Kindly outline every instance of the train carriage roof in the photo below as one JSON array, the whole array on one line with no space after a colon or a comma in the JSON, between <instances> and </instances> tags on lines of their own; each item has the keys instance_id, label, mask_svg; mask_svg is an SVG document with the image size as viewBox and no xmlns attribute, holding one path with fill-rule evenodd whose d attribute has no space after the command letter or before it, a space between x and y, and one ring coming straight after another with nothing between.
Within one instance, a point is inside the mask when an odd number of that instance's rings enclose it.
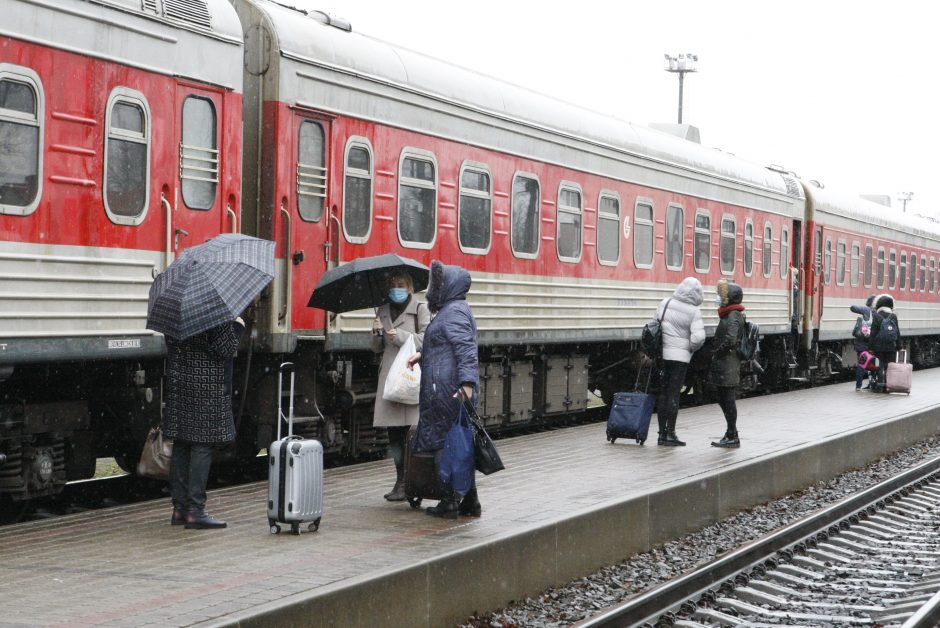
<instances>
[{"instance_id":1,"label":"train carriage roof","mask_svg":"<svg viewBox=\"0 0 940 628\"><path fill-rule=\"evenodd\" d=\"M934 241L940 241L940 223L931 220L918 215L902 213L896 208L889 207L863 198L820 187L812 183L805 184L807 201L813 205L816 220L825 224L827 215L836 216L852 221L863 223L879 229L894 231L901 234L923 238Z\"/></svg>"},{"instance_id":2,"label":"train carriage roof","mask_svg":"<svg viewBox=\"0 0 940 628\"><path fill-rule=\"evenodd\" d=\"M242 29L236 13L229 0L57 0L53 3L12 0L4 9L4 18L0 23L0 34L45 45L51 45L73 52L101 58L173 76L181 76L242 92Z\"/></svg>"},{"instance_id":3,"label":"train carriage roof","mask_svg":"<svg viewBox=\"0 0 940 628\"><path fill-rule=\"evenodd\" d=\"M708 148L644 126L634 124L541 94L426 55L364 35L328 25L329 18L318 12L303 13L268 0L252 0L271 20L281 55L303 62L431 98L511 121L521 126L542 130L702 172L800 198L802 194L797 185L788 185L781 174L715 149ZM282 99L290 101L290 94L282 94Z\"/></svg>"}]
</instances>

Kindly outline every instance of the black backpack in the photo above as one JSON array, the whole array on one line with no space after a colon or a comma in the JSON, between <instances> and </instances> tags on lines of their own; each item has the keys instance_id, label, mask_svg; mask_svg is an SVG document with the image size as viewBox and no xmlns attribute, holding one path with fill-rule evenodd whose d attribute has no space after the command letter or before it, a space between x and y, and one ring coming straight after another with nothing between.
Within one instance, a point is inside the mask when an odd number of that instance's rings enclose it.
<instances>
[{"instance_id":1,"label":"black backpack","mask_svg":"<svg viewBox=\"0 0 940 628\"><path fill-rule=\"evenodd\" d=\"M759 327L757 324L745 321L743 333L740 336L737 351L738 356L743 360L749 360L753 359L757 349L759 338Z\"/></svg>"},{"instance_id":2,"label":"black backpack","mask_svg":"<svg viewBox=\"0 0 940 628\"><path fill-rule=\"evenodd\" d=\"M662 318L654 318L645 324L641 336L641 344L644 351L650 358L655 359L662 357L662 322L669 305L671 298L665 303Z\"/></svg>"},{"instance_id":3,"label":"black backpack","mask_svg":"<svg viewBox=\"0 0 940 628\"><path fill-rule=\"evenodd\" d=\"M893 316L886 316L882 319L880 328L874 340L874 346L877 351L881 351L892 350L896 347L899 337L896 318Z\"/></svg>"}]
</instances>

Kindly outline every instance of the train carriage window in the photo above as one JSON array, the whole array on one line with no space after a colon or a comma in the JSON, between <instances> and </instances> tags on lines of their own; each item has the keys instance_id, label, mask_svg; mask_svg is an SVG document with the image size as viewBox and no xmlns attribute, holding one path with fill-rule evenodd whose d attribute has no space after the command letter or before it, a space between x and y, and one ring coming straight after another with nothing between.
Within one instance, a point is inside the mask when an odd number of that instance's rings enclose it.
<instances>
[{"instance_id":1,"label":"train carriage window","mask_svg":"<svg viewBox=\"0 0 940 628\"><path fill-rule=\"evenodd\" d=\"M651 268L653 258L654 226L654 209L650 202L638 201L635 207L633 235L634 239L634 263L639 268Z\"/></svg>"},{"instance_id":2,"label":"train carriage window","mask_svg":"<svg viewBox=\"0 0 940 628\"><path fill-rule=\"evenodd\" d=\"M879 247L878 250L876 272L877 281L876 282L877 287L881 288L885 288L885 279L886 253L884 247Z\"/></svg>"},{"instance_id":3,"label":"train carriage window","mask_svg":"<svg viewBox=\"0 0 940 628\"><path fill-rule=\"evenodd\" d=\"M916 287L917 279L917 256L913 252L910 256L909 271L910 269L909 282L909 290L914 291Z\"/></svg>"},{"instance_id":4,"label":"train carriage window","mask_svg":"<svg viewBox=\"0 0 940 628\"><path fill-rule=\"evenodd\" d=\"M556 252L560 260L570 262L576 262L580 260L582 247L582 193L580 188L571 183L562 183L559 189L557 205L556 244Z\"/></svg>"},{"instance_id":5,"label":"train carriage window","mask_svg":"<svg viewBox=\"0 0 940 628\"><path fill-rule=\"evenodd\" d=\"M873 253L873 248L871 244L866 244L865 249L864 281L865 287L872 287Z\"/></svg>"},{"instance_id":6,"label":"train carriage window","mask_svg":"<svg viewBox=\"0 0 940 628\"><path fill-rule=\"evenodd\" d=\"M858 287L860 280L860 244L853 242L851 253L851 264L850 281L852 287Z\"/></svg>"},{"instance_id":7,"label":"train carriage window","mask_svg":"<svg viewBox=\"0 0 940 628\"><path fill-rule=\"evenodd\" d=\"M900 256L899 275L899 288L904 291L906 287L907 275L907 252L902 252Z\"/></svg>"},{"instance_id":8,"label":"train carriage window","mask_svg":"<svg viewBox=\"0 0 940 628\"><path fill-rule=\"evenodd\" d=\"M300 124L298 142L298 153L296 169L297 208L301 219L307 222L319 222L323 217L327 186L327 173L325 159L326 144L324 130L320 123L310 120L305 120Z\"/></svg>"},{"instance_id":9,"label":"train carriage window","mask_svg":"<svg viewBox=\"0 0 940 628\"><path fill-rule=\"evenodd\" d=\"M217 123L215 107L210 99L190 95L184 100L182 119L181 162L180 178L184 203L191 209L207 210L212 208L215 202L219 175L219 152L217 148Z\"/></svg>"},{"instance_id":10,"label":"train carriage window","mask_svg":"<svg viewBox=\"0 0 940 628\"><path fill-rule=\"evenodd\" d=\"M847 246L845 241L839 240L837 244L836 265L836 284L840 286L844 285L845 281L846 261L846 250Z\"/></svg>"},{"instance_id":11,"label":"train carriage window","mask_svg":"<svg viewBox=\"0 0 940 628\"><path fill-rule=\"evenodd\" d=\"M927 264L927 260L926 256L921 256L920 263L920 272L919 291L925 291L926 287Z\"/></svg>"},{"instance_id":12,"label":"train carriage window","mask_svg":"<svg viewBox=\"0 0 940 628\"><path fill-rule=\"evenodd\" d=\"M405 245L417 248L431 248L435 239L437 227L437 172L436 161L431 153L409 149L402 152L399 181L398 228L400 241Z\"/></svg>"},{"instance_id":13,"label":"train carriage window","mask_svg":"<svg viewBox=\"0 0 940 628\"><path fill-rule=\"evenodd\" d=\"M683 235L684 227L684 211L682 207L674 204L667 205L666 228L666 265L669 270L681 270L683 266L684 254L684 239Z\"/></svg>"},{"instance_id":14,"label":"train carriage window","mask_svg":"<svg viewBox=\"0 0 940 628\"><path fill-rule=\"evenodd\" d=\"M371 232L373 199L372 189L373 183L373 156L371 146L366 138L352 136L347 143L345 160L343 206L342 210L344 234L348 242L363 243L367 241Z\"/></svg>"},{"instance_id":15,"label":"train carriage window","mask_svg":"<svg viewBox=\"0 0 940 628\"><path fill-rule=\"evenodd\" d=\"M897 258L896 251L892 249L889 253L888 274L888 285L891 289L895 288L896 274L896 260Z\"/></svg>"},{"instance_id":16,"label":"train carriage window","mask_svg":"<svg viewBox=\"0 0 940 628\"><path fill-rule=\"evenodd\" d=\"M733 274L735 269L736 239L736 225L735 218L731 216L724 216L721 221L721 229L719 247L720 267L722 274Z\"/></svg>"},{"instance_id":17,"label":"train carriage window","mask_svg":"<svg viewBox=\"0 0 940 628\"><path fill-rule=\"evenodd\" d=\"M136 225L143 221L149 198L150 132L150 112L145 97L137 91L117 87L110 96L106 122L107 136L104 153L104 207L109 218L117 224Z\"/></svg>"},{"instance_id":18,"label":"train carriage window","mask_svg":"<svg viewBox=\"0 0 940 628\"><path fill-rule=\"evenodd\" d=\"M619 262L620 252L620 198L615 192L602 191L598 203L597 252L599 263L603 265L615 265Z\"/></svg>"},{"instance_id":19,"label":"train carriage window","mask_svg":"<svg viewBox=\"0 0 940 628\"><path fill-rule=\"evenodd\" d=\"M32 70L0 62L0 214L26 215L35 210L40 200L42 161L40 148L43 142L44 101L42 88L38 76Z\"/></svg>"},{"instance_id":20,"label":"train carriage window","mask_svg":"<svg viewBox=\"0 0 940 628\"><path fill-rule=\"evenodd\" d=\"M764 277L770 277L772 272L772 255L773 233L773 228L771 224L765 224L762 246L762 270Z\"/></svg>"},{"instance_id":21,"label":"train carriage window","mask_svg":"<svg viewBox=\"0 0 940 628\"><path fill-rule=\"evenodd\" d=\"M710 255L711 235L711 226L710 215L704 210L699 210L696 214L695 218L694 241L694 266L696 271L701 272L708 272L710 268L711 254Z\"/></svg>"},{"instance_id":22,"label":"train carriage window","mask_svg":"<svg viewBox=\"0 0 940 628\"><path fill-rule=\"evenodd\" d=\"M744 272L746 276L751 276L753 269L753 255L754 233L754 228L750 219L748 219L745 224L744 235Z\"/></svg>"},{"instance_id":23,"label":"train carriage window","mask_svg":"<svg viewBox=\"0 0 940 628\"><path fill-rule=\"evenodd\" d=\"M523 258L534 258L538 255L540 234L540 185L538 179L533 175L518 174L514 176L512 188L511 233L512 250L515 256Z\"/></svg>"},{"instance_id":24,"label":"train carriage window","mask_svg":"<svg viewBox=\"0 0 940 628\"><path fill-rule=\"evenodd\" d=\"M825 257L824 262L823 277L825 285L830 285L831 281L831 277L833 253L832 239L827 237L825 248Z\"/></svg>"},{"instance_id":25,"label":"train carriage window","mask_svg":"<svg viewBox=\"0 0 940 628\"><path fill-rule=\"evenodd\" d=\"M929 265L930 268L929 273L929 282L928 291L932 293L935 289L936 273L936 266L935 259L931 257Z\"/></svg>"},{"instance_id":26,"label":"train carriage window","mask_svg":"<svg viewBox=\"0 0 940 628\"><path fill-rule=\"evenodd\" d=\"M782 227L780 245L780 261L779 265L781 278L786 278L790 267L789 254L789 231L787 227Z\"/></svg>"},{"instance_id":27,"label":"train carriage window","mask_svg":"<svg viewBox=\"0 0 940 628\"><path fill-rule=\"evenodd\" d=\"M492 190L490 173L487 166L468 162L463 165L460 175L460 184L458 218L458 237L461 250L468 253L485 254L490 250L492 214Z\"/></svg>"}]
</instances>

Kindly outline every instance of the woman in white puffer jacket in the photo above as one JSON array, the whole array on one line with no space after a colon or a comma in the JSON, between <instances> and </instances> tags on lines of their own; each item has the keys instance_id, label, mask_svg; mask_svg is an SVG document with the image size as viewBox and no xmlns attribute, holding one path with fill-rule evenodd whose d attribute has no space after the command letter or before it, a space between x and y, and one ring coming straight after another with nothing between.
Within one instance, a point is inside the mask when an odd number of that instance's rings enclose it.
<instances>
[{"instance_id":1,"label":"woman in white puffer jacket","mask_svg":"<svg viewBox=\"0 0 940 628\"><path fill-rule=\"evenodd\" d=\"M684 442L677 437L675 429L679 406L679 398L687 369L693 353L703 345L706 339L704 326L699 308L703 300L703 290L700 281L693 277L686 277L676 289L673 296L662 301L657 308L656 317L662 321L663 357L663 374L662 391L657 401L657 415L659 426L658 444L666 446L685 446Z\"/></svg>"}]
</instances>

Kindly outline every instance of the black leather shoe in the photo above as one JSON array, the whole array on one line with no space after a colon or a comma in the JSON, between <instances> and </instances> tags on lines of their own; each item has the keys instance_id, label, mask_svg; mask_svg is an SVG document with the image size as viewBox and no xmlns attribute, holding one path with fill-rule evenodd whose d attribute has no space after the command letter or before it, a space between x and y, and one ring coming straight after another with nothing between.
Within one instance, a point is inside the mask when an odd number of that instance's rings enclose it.
<instances>
[{"instance_id":1,"label":"black leather shoe","mask_svg":"<svg viewBox=\"0 0 940 628\"><path fill-rule=\"evenodd\" d=\"M733 433L726 433L720 441L711 443L711 446L723 448L740 448L740 441L737 432Z\"/></svg>"},{"instance_id":2,"label":"black leather shoe","mask_svg":"<svg viewBox=\"0 0 940 628\"><path fill-rule=\"evenodd\" d=\"M664 432L659 432L658 435L658 439L657 444L660 445L664 445L666 442L666 433Z\"/></svg>"},{"instance_id":3,"label":"black leather shoe","mask_svg":"<svg viewBox=\"0 0 940 628\"><path fill-rule=\"evenodd\" d=\"M687 444L683 441L679 440L675 432L667 432L664 438L660 439L658 443L659 445L675 447L680 446L684 446Z\"/></svg>"},{"instance_id":4,"label":"black leather shoe","mask_svg":"<svg viewBox=\"0 0 940 628\"><path fill-rule=\"evenodd\" d=\"M476 488L472 488L459 504L458 511L460 516L480 517L482 513L481 505L478 499Z\"/></svg>"},{"instance_id":5,"label":"black leather shoe","mask_svg":"<svg viewBox=\"0 0 940 628\"><path fill-rule=\"evenodd\" d=\"M185 529L219 529L228 527L226 522L214 518L203 511L198 513L190 513L187 517L184 525Z\"/></svg>"},{"instance_id":6,"label":"black leather shoe","mask_svg":"<svg viewBox=\"0 0 940 628\"><path fill-rule=\"evenodd\" d=\"M456 499L452 497L441 500L437 505L426 509L426 513L431 516L440 517L448 519L457 519L459 510L459 507Z\"/></svg>"},{"instance_id":7,"label":"black leather shoe","mask_svg":"<svg viewBox=\"0 0 940 628\"><path fill-rule=\"evenodd\" d=\"M184 511L178 509L174 509L171 516L171 525L177 526L180 525L184 525L186 522L186 515Z\"/></svg>"}]
</instances>

